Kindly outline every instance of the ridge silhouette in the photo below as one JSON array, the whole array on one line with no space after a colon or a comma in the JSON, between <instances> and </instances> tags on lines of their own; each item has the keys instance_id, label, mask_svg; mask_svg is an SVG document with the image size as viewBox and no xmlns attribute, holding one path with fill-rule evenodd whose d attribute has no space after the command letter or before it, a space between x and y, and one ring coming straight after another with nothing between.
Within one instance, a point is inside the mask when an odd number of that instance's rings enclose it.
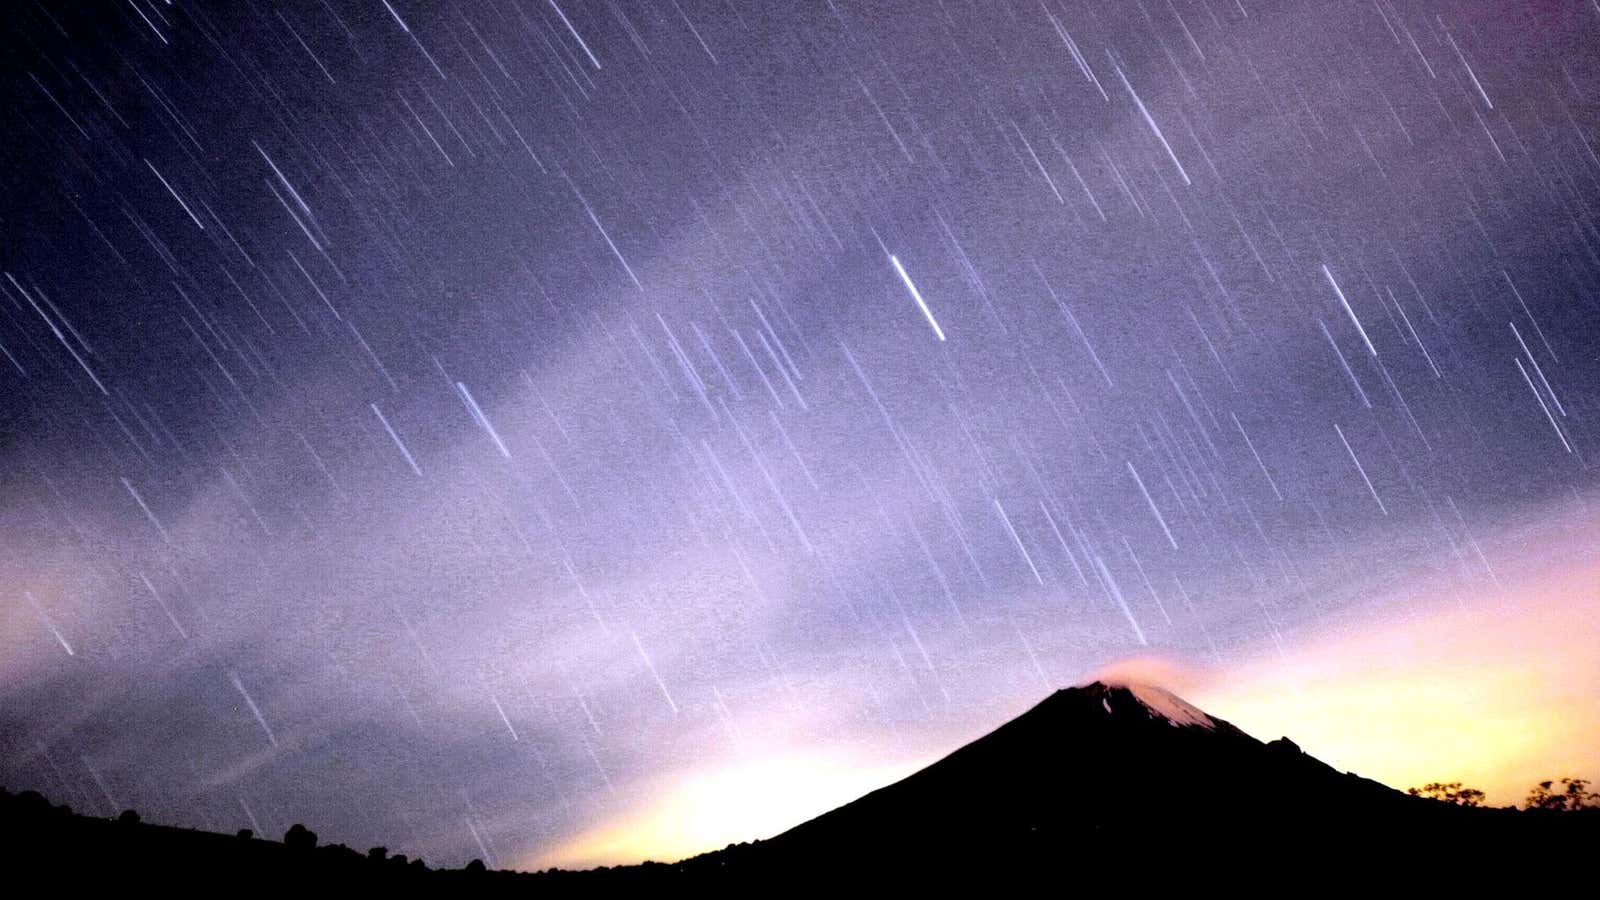
<instances>
[{"instance_id":1,"label":"ridge silhouette","mask_svg":"<svg viewBox=\"0 0 1600 900\"><path fill-rule=\"evenodd\" d=\"M585 893L679 886L776 890L833 885L936 883L951 878L1129 877L1166 880L1231 873L1278 877L1312 873L1379 876L1405 866L1505 867L1507 876L1553 861L1579 859L1600 845L1600 810L1504 809L1460 805L1408 794L1324 764L1284 737L1265 743L1156 687L1096 682L1055 692L1026 712L918 772L768 839L737 844L676 863L534 873L490 872L476 860L464 870L435 870L377 847L364 854L341 846L317 846L315 833L297 824L282 843L145 824L131 811L115 821L74 815L33 793L0 794L0 847L10 869L48 870L70 886L164 884L371 889L426 893Z\"/></svg>"}]
</instances>

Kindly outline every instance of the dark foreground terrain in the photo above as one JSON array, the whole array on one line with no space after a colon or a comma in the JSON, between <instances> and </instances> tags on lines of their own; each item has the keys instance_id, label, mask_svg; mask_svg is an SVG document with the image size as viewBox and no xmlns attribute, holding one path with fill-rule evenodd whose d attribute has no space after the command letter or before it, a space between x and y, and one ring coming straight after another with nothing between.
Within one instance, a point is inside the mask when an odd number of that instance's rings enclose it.
<instances>
[{"instance_id":1,"label":"dark foreground terrain","mask_svg":"<svg viewBox=\"0 0 1600 900\"><path fill-rule=\"evenodd\" d=\"M0 795L0 862L7 878L54 891L172 889L218 895L294 890L448 894L574 894L693 889L774 895L812 889L971 884L975 879L1047 885L1053 893L1095 886L1205 885L1206 891L1250 889L1310 891L1331 880L1422 883L1449 889L1480 889L1493 882L1536 894L1559 884L1595 882L1600 850L1600 811L1555 812L1459 807L1406 794L1328 767L1285 739L1264 743L1156 688L1095 684L1059 691L1026 713L920 772L770 839L733 846L684 861L578 872L519 873L432 869L403 857L375 858L341 846L313 846L304 838L283 842L79 816L32 793Z\"/></svg>"}]
</instances>

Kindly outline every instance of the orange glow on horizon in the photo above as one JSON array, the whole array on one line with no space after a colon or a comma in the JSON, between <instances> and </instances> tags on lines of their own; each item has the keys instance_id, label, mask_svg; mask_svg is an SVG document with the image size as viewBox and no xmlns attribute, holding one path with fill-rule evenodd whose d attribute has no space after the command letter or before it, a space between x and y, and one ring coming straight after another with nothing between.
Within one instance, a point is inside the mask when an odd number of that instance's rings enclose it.
<instances>
[{"instance_id":1,"label":"orange glow on horizon","mask_svg":"<svg viewBox=\"0 0 1600 900\"><path fill-rule=\"evenodd\" d=\"M819 753L814 755L777 757L706 772L689 773L642 808L519 863L518 868L529 870L557 867L571 869L653 860L662 862L675 861L735 843L767 838L911 774L931 760L889 765L839 754Z\"/></svg>"},{"instance_id":2,"label":"orange glow on horizon","mask_svg":"<svg viewBox=\"0 0 1600 900\"><path fill-rule=\"evenodd\" d=\"M1518 805L1536 781L1564 776L1600 778L1600 568L1593 559L1571 559L1550 568L1542 580L1521 582L1515 594L1488 583L1465 607L1448 607L1406 622L1387 623L1354 635L1331 635L1277 657L1210 676L1198 675L1187 699L1265 741L1286 735L1309 753L1336 767L1402 789L1435 781L1459 781L1486 791L1489 805Z\"/></svg>"}]
</instances>

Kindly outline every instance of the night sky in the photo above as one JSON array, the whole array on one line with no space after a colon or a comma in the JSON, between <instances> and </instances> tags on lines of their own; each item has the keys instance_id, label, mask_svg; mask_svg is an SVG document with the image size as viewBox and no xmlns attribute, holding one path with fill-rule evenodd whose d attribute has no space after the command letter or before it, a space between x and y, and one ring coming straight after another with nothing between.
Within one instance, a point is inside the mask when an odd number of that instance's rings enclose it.
<instances>
[{"instance_id":1,"label":"night sky","mask_svg":"<svg viewBox=\"0 0 1600 900\"><path fill-rule=\"evenodd\" d=\"M102 816L135 806L148 820L279 836L293 821L361 849L378 843L441 863L528 867L710 771L793 773L785 759L842 759L856 773L941 753L1112 660L1145 655L1223 671L1449 608L1496 630L1556 553L1540 529L1600 534L1592 456L1600 447L1600 3L1185 0L871 3L714 0L339 0L29 3L7 11L0 67L0 780Z\"/></svg>"}]
</instances>

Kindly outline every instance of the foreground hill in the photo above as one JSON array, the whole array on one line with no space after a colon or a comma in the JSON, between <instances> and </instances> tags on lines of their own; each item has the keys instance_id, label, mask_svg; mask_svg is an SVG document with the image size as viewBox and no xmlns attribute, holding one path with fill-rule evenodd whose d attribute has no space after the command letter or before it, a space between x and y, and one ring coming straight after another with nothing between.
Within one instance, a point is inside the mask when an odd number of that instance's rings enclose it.
<instances>
[{"instance_id":1,"label":"foreground hill","mask_svg":"<svg viewBox=\"0 0 1600 900\"><path fill-rule=\"evenodd\" d=\"M690 886L777 890L874 882L926 883L948 878L1041 877L1089 882L1253 875L1312 877L1455 873L1523 873L1535 882L1577 875L1600 848L1600 815L1464 808L1413 797L1321 763L1284 738L1266 744L1157 687L1097 683L1057 692L1022 715L927 768L768 840L736 845L674 864L650 864L584 872L514 873L430 870L413 861L371 859L342 847L317 848L71 815L32 795L0 797L0 860L12 871L51 872L57 887L73 888L111 881L124 885L356 888L425 893L580 893Z\"/></svg>"}]
</instances>

